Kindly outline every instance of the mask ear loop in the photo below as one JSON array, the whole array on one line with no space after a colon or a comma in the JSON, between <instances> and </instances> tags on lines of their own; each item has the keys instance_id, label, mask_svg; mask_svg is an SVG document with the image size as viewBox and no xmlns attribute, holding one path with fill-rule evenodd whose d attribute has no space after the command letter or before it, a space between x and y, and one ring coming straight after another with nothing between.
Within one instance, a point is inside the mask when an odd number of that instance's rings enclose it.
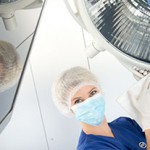
<instances>
[{"instance_id":1,"label":"mask ear loop","mask_svg":"<svg viewBox=\"0 0 150 150\"><path fill-rule=\"evenodd\" d=\"M71 112L72 113L75 115L75 113L72 109L71 107L73 106L69 107L69 109Z\"/></svg>"}]
</instances>

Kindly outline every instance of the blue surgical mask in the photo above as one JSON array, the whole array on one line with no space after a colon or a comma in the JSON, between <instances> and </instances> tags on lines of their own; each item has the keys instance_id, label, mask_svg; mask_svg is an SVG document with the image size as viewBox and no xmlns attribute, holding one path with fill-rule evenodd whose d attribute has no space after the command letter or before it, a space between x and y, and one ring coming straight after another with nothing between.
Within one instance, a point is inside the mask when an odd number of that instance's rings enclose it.
<instances>
[{"instance_id":1,"label":"blue surgical mask","mask_svg":"<svg viewBox=\"0 0 150 150\"><path fill-rule=\"evenodd\" d=\"M101 96L103 95L99 93L95 95L85 100L85 101L75 105L70 108L75 112L75 115L77 119L78 120L82 122L86 123L93 126L97 126L101 124L104 118L105 106L105 101L103 96Z\"/></svg>"}]
</instances>

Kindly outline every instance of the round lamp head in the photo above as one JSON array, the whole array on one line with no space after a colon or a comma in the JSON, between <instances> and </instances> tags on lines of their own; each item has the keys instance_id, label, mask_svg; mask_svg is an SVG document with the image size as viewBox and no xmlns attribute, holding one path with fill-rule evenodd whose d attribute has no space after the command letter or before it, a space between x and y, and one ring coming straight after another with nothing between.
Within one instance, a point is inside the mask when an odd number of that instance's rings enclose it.
<instances>
[{"instance_id":1,"label":"round lamp head","mask_svg":"<svg viewBox=\"0 0 150 150\"><path fill-rule=\"evenodd\" d=\"M101 36L102 36L112 45L119 51L135 59L145 62L150 63L150 8L148 4L147 0L112 0L114 1L106 0L92 0L94 1L85 0L86 7L89 15L95 27Z\"/></svg>"},{"instance_id":2,"label":"round lamp head","mask_svg":"<svg viewBox=\"0 0 150 150\"><path fill-rule=\"evenodd\" d=\"M138 72L133 69L135 66L139 68L139 70L146 70L150 72L150 0L74 0L77 8L78 12L74 14L70 11L72 15L75 18L79 19L80 25L84 24L85 28L93 37L97 42L97 46L99 43L100 50L108 50L118 58L128 69L134 73ZM67 0L65 0L66 6L71 10L68 4Z\"/></svg>"}]
</instances>

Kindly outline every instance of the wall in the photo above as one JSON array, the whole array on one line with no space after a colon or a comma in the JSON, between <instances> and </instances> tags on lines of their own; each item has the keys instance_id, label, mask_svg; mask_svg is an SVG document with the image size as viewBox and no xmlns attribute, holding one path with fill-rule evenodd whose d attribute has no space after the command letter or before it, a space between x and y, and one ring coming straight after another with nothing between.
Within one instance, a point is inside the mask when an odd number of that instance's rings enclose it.
<instances>
[{"instance_id":1,"label":"wall","mask_svg":"<svg viewBox=\"0 0 150 150\"><path fill-rule=\"evenodd\" d=\"M0 135L0 149L3 150L18 150L37 149L35 150L47 149L47 145L45 138L38 105L34 87L32 76L30 69L30 67L26 67L25 79L23 79L22 84L18 93L18 97L16 99L16 103L12 117L9 123ZM42 9L38 8L36 9L20 10L16 11L16 18L18 26L17 26L16 30L12 31L6 31L4 27L4 25L1 18L0 19L0 27L1 25L0 32L0 40L5 40L11 43L17 48L17 52L19 53L20 57L22 63L24 63L32 39L32 35L35 29L39 16L41 10ZM16 90L16 86L2 93L0 93L0 110L1 116L2 114L6 114L6 108L10 109L14 96ZM38 145L36 144L39 143Z\"/></svg>"}]
</instances>

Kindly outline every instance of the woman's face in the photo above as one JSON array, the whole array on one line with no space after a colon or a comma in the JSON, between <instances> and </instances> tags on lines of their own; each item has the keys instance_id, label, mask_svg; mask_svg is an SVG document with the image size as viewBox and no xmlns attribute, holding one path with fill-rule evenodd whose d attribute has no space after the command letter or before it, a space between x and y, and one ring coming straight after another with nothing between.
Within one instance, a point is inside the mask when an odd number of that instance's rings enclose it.
<instances>
[{"instance_id":1,"label":"woman's face","mask_svg":"<svg viewBox=\"0 0 150 150\"><path fill-rule=\"evenodd\" d=\"M87 98L91 97L100 92L99 88L96 87L92 85L86 85L88 86L84 86L79 89L74 95L71 100L71 106L75 105L79 103L81 103L87 99Z\"/></svg>"}]
</instances>

